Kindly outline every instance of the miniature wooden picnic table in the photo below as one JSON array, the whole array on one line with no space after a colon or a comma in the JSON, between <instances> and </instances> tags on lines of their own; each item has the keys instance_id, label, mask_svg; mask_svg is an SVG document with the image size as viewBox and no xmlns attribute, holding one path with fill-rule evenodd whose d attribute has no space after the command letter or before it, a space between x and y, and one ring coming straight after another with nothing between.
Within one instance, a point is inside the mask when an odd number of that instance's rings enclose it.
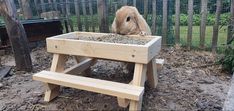
<instances>
[{"instance_id":1,"label":"miniature wooden picnic table","mask_svg":"<svg viewBox=\"0 0 234 111\"><path fill-rule=\"evenodd\" d=\"M99 93L118 97L117 98L119 106L126 107L130 104L129 110L141 110L143 96L144 90L144 84L147 79L149 84L152 88L156 87L158 81L155 57L161 49L161 37L157 36L149 36L141 37L138 35L129 36L129 37L149 39L149 42L143 45L112 43L94 41L90 41L70 39L79 35L86 36L98 37L108 34L106 33L78 32L73 32L48 38L47 39L47 51L53 54L53 58L51 67L50 71L42 71L38 73L33 75L33 79L44 82L46 87L45 95L44 100L49 102L59 94L60 85L61 86L69 87ZM80 73L84 71L94 64L96 59L105 59L119 61L130 62L135 63L134 73L133 80L128 84L109 81L85 77L81 75L70 75L76 73ZM64 69L65 64L66 60L66 56L70 56L71 55L76 57L77 64L67 69Z\"/></svg>"}]
</instances>

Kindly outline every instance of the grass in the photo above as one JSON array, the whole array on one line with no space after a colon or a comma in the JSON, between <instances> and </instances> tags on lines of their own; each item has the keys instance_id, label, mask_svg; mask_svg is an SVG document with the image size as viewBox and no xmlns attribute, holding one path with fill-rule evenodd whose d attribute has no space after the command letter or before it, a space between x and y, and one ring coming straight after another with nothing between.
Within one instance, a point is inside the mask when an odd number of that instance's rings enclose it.
<instances>
[{"instance_id":1,"label":"grass","mask_svg":"<svg viewBox=\"0 0 234 111\"><path fill-rule=\"evenodd\" d=\"M226 44L227 32L227 26L223 26L219 31L218 40L218 47L223 47L223 44ZM200 27L198 26L193 26L192 41L192 46L197 47L199 46L200 36ZM211 47L211 44L213 32L213 26L207 26L206 29L205 44L206 47L209 48ZM187 41L187 31L188 27L186 26L181 26L180 29L180 33L181 43L182 45L186 45Z\"/></svg>"}]
</instances>

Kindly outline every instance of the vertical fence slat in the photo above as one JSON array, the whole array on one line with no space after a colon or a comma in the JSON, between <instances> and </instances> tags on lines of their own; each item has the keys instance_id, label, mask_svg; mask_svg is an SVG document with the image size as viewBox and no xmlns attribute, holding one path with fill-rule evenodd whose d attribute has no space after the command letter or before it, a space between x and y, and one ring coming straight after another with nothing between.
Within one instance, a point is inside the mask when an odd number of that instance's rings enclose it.
<instances>
[{"instance_id":1,"label":"vertical fence slat","mask_svg":"<svg viewBox=\"0 0 234 111\"><path fill-rule=\"evenodd\" d=\"M53 4L55 5L53 5L55 10L58 11L58 7L57 0L53 0Z\"/></svg>"},{"instance_id":2,"label":"vertical fence slat","mask_svg":"<svg viewBox=\"0 0 234 111\"><path fill-rule=\"evenodd\" d=\"M46 12L44 0L40 0L41 5L40 3L41 7L42 12Z\"/></svg>"},{"instance_id":3,"label":"vertical fence slat","mask_svg":"<svg viewBox=\"0 0 234 111\"><path fill-rule=\"evenodd\" d=\"M99 20L99 28L100 32L104 32L108 33L109 31L108 17L107 19L108 15L107 6L106 0L97 0L97 4L98 12L99 18L98 16Z\"/></svg>"},{"instance_id":4,"label":"vertical fence slat","mask_svg":"<svg viewBox=\"0 0 234 111\"><path fill-rule=\"evenodd\" d=\"M231 13L228 27L227 38L227 44L228 44L232 37L234 33L234 0L231 0L231 4L230 13Z\"/></svg>"},{"instance_id":5,"label":"vertical fence slat","mask_svg":"<svg viewBox=\"0 0 234 111\"><path fill-rule=\"evenodd\" d=\"M123 0L122 3L123 7L125 5L127 5L127 0Z\"/></svg>"},{"instance_id":6,"label":"vertical fence slat","mask_svg":"<svg viewBox=\"0 0 234 111\"><path fill-rule=\"evenodd\" d=\"M152 28L151 26L152 34L155 35L156 33L156 8L157 4L156 6L156 0L152 0Z\"/></svg>"},{"instance_id":7,"label":"vertical fence slat","mask_svg":"<svg viewBox=\"0 0 234 111\"><path fill-rule=\"evenodd\" d=\"M22 5L22 9L23 13L25 19L31 19L33 17L31 8L29 4L29 0L21 0Z\"/></svg>"},{"instance_id":8,"label":"vertical fence slat","mask_svg":"<svg viewBox=\"0 0 234 111\"><path fill-rule=\"evenodd\" d=\"M144 0L144 17L147 22L148 10L148 0Z\"/></svg>"},{"instance_id":9,"label":"vertical fence slat","mask_svg":"<svg viewBox=\"0 0 234 111\"><path fill-rule=\"evenodd\" d=\"M84 18L85 26L85 31L89 32L87 31L89 31L89 26L87 18L86 4L86 0L82 0L82 10Z\"/></svg>"},{"instance_id":10,"label":"vertical fence slat","mask_svg":"<svg viewBox=\"0 0 234 111\"><path fill-rule=\"evenodd\" d=\"M65 5L66 12L66 16L70 16L70 1L68 0L66 0Z\"/></svg>"},{"instance_id":11,"label":"vertical fence slat","mask_svg":"<svg viewBox=\"0 0 234 111\"><path fill-rule=\"evenodd\" d=\"M167 13L168 15L168 0L163 0L163 16L162 31L162 45L165 46L167 45L167 33L168 33L167 31L168 29L167 30L168 26L167 28L168 20L167 22L168 17Z\"/></svg>"},{"instance_id":12,"label":"vertical fence slat","mask_svg":"<svg viewBox=\"0 0 234 111\"><path fill-rule=\"evenodd\" d=\"M59 0L59 7L61 11L61 13L64 17L65 13L65 9L64 2L63 0Z\"/></svg>"},{"instance_id":13,"label":"vertical fence slat","mask_svg":"<svg viewBox=\"0 0 234 111\"><path fill-rule=\"evenodd\" d=\"M136 7L136 0L133 0L133 6Z\"/></svg>"},{"instance_id":14,"label":"vertical fence slat","mask_svg":"<svg viewBox=\"0 0 234 111\"><path fill-rule=\"evenodd\" d=\"M191 49L192 41L192 34L193 30L192 32L193 26L193 0L188 0L188 24L187 39L187 46L189 51Z\"/></svg>"},{"instance_id":15,"label":"vertical fence slat","mask_svg":"<svg viewBox=\"0 0 234 111\"><path fill-rule=\"evenodd\" d=\"M53 7L52 0L48 0L48 4L50 8L50 10L51 10L55 9Z\"/></svg>"},{"instance_id":16,"label":"vertical fence slat","mask_svg":"<svg viewBox=\"0 0 234 111\"><path fill-rule=\"evenodd\" d=\"M176 0L175 3L175 43L178 44L180 43L180 0Z\"/></svg>"},{"instance_id":17,"label":"vertical fence slat","mask_svg":"<svg viewBox=\"0 0 234 111\"><path fill-rule=\"evenodd\" d=\"M114 11L116 12L118 8L118 2L115 2L114 5Z\"/></svg>"},{"instance_id":18,"label":"vertical fence slat","mask_svg":"<svg viewBox=\"0 0 234 111\"><path fill-rule=\"evenodd\" d=\"M33 1L36 9L36 12L37 16L40 16L38 9L38 2L37 1L39 0L35 0Z\"/></svg>"},{"instance_id":19,"label":"vertical fence slat","mask_svg":"<svg viewBox=\"0 0 234 111\"><path fill-rule=\"evenodd\" d=\"M89 12L91 16L91 23L92 31L95 32L95 26L93 18L93 13L92 2L93 4L92 0L89 0Z\"/></svg>"},{"instance_id":20,"label":"vertical fence slat","mask_svg":"<svg viewBox=\"0 0 234 111\"><path fill-rule=\"evenodd\" d=\"M216 7L216 18L215 23L213 27L213 31L212 46L212 52L215 53L217 48L218 37L219 25L220 17L222 6L222 0L217 0Z\"/></svg>"},{"instance_id":21,"label":"vertical fence slat","mask_svg":"<svg viewBox=\"0 0 234 111\"><path fill-rule=\"evenodd\" d=\"M75 11L77 19L77 26L79 31L82 31L82 26L80 18L80 10L79 3L81 3L77 0L74 1L75 3L74 2L75 6Z\"/></svg>"},{"instance_id":22,"label":"vertical fence slat","mask_svg":"<svg viewBox=\"0 0 234 111\"><path fill-rule=\"evenodd\" d=\"M205 38L206 30L207 14L207 6L208 0L201 0L201 16L200 31L200 48L203 49L205 45L204 46L205 42Z\"/></svg>"}]
</instances>

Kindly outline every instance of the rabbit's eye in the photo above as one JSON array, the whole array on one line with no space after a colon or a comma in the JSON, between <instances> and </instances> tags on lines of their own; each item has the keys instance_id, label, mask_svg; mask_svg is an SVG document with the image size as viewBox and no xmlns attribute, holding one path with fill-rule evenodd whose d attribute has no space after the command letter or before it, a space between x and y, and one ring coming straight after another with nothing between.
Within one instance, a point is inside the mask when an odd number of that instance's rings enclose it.
<instances>
[{"instance_id":1,"label":"rabbit's eye","mask_svg":"<svg viewBox=\"0 0 234 111\"><path fill-rule=\"evenodd\" d=\"M126 22L130 21L130 17L127 17L126 21L128 21Z\"/></svg>"}]
</instances>

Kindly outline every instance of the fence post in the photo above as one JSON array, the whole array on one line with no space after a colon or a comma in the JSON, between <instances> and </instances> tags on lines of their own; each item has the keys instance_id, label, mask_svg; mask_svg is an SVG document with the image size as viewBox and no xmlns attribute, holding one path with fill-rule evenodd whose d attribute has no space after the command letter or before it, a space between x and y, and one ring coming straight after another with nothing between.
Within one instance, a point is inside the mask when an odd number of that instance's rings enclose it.
<instances>
[{"instance_id":1,"label":"fence post","mask_svg":"<svg viewBox=\"0 0 234 111\"><path fill-rule=\"evenodd\" d=\"M133 6L136 7L136 0L133 0Z\"/></svg>"},{"instance_id":2,"label":"fence post","mask_svg":"<svg viewBox=\"0 0 234 111\"><path fill-rule=\"evenodd\" d=\"M91 16L91 21L92 31L95 32L95 26L93 18L93 11L92 2L93 4L92 0L89 0L89 12Z\"/></svg>"},{"instance_id":3,"label":"fence post","mask_svg":"<svg viewBox=\"0 0 234 111\"><path fill-rule=\"evenodd\" d=\"M55 10L58 11L58 5L57 7L58 3L57 5L57 0L53 0L53 4L55 5L53 5Z\"/></svg>"},{"instance_id":4,"label":"fence post","mask_svg":"<svg viewBox=\"0 0 234 111\"><path fill-rule=\"evenodd\" d=\"M201 0L201 16L200 31L200 48L203 49L204 48L205 40L206 29L207 15L207 6L208 0Z\"/></svg>"},{"instance_id":5,"label":"fence post","mask_svg":"<svg viewBox=\"0 0 234 111\"><path fill-rule=\"evenodd\" d=\"M144 0L144 17L147 22L148 10L148 0Z\"/></svg>"},{"instance_id":6,"label":"fence post","mask_svg":"<svg viewBox=\"0 0 234 111\"><path fill-rule=\"evenodd\" d=\"M156 0L152 0L152 14L153 12L152 17L152 27L151 28L153 36L155 33L156 35L156 19L157 21L156 14L156 8L157 4L156 6Z\"/></svg>"},{"instance_id":7,"label":"fence post","mask_svg":"<svg viewBox=\"0 0 234 111\"><path fill-rule=\"evenodd\" d=\"M29 0L21 0L22 4L22 8L23 14L25 19L31 19L33 17L32 12L32 11L29 4Z\"/></svg>"},{"instance_id":8,"label":"fence post","mask_svg":"<svg viewBox=\"0 0 234 111\"><path fill-rule=\"evenodd\" d=\"M222 7L222 0L217 0L216 7L216 18L215 23L213 27L213 31L212 46L212 52L215 53L217 49L218 34L219 28L220 15Z\"/></svg>"},{"instance_id":9,"label":"fence post","mask_svg":"<svg viewBox=\"0 0 234 111\"><path fill-rule=\"evenodd\" d=\"M231 16L230 14L230 19L228 27L227 38L227 44L229 42L232 37L234 33L234 0L231 0L231 6L230 10Z\"/></svg>"},{"instance_id":10,"label":"fence post","mask_svg":"<svg viewBox=\"0 0 234 111\"><path fill-rule=\"evenodd\" d=\"M77 26L79 31L82 31L82 24L80 20L80 11L79 2L80 4L79 0L75 0L74 3L75 1L74 5L75 3L75 11L77 19Z\"/></svg>"},{"instance_id":11,"label":"fence post","mask_svg":"<svg viewBox=\"0 0 234 111\"><path fill-rule=\"evenodd\" d=\"M175 43L178 44L180 43L180 0L176 0L175 3Z\"/></svg>"},{"instance_id":12,"label":"fence post","mask_svg":"<svg viewBox=\"0 0 234 111\"><path fill-rule=\"evenodd\" d=\"M37 16L41 17L40 16L38 6L38 0L33 0L36 10Z\"/></svg>"},{"instance_id":13,"label":"fence post","mask_svg":"<svg viewBox=\"0 0 234 111\"><path fill-rule=\"evenodd\" d=\"M187 46L189 51L191 49L192 41L192 34L193 30L192 32L193 27L192 29L193 25L193 0L188 0L188 24L187 39Z\"/></svg>"},{"instance_id":14,"label":"fence post","mask_svg":"<svg viewBox=\"0 0 234 111\"><path fill-rule=\"evenodd\" d=\"M99 26L100 32L103 32L108 33L109 31L108 18L107 20L108 15L107 6L106 0L98 0L97 3L98 12L99 18L98 16L99 20Z\"/></svg>"},{"instance_id":15,"label":"fence post","mask_svg":"<svg viewBox=\"0 0 234 111\"><path fill-rule=\"evenodd\" d=\"M32 64L30 54L30 50L28 45L28 41L26 35L23 25L22 25L17 17L16 10L16 8L13 0L1 0L0 3L0 12L3 17L5 22L5 26L9 37L14 54L16 66L17 70L31 71L32 69Z\"/></svg>"},{"instance_id":16,"label":"fence post","mask_svg":"<svg viewBox=\"0 0 234 111\"><path fill-rule=\"evenodd\" d=\"M58 5L61 12L61 15L65 16L63 15L65 15L64 2L63 0L59 0L58 2L60 2L58 4L60 5Z\"/></svg>"},{"instance_id":17,"label":"fence post","mask_svg":"<svg viewBox=\"0 0 234 111\"><path fill-rule=\"evenodd\" d=\"M41 7L42 12L46 12L44 0L40 0L41 5L40 3Z\"/></svg>"},{"instance_id":18,"label":"fence post","mask_svg":"<svg viewBox=\"0 0 234 111\"><path fill-rule=\"evenodd\" d=\"M82 0L82 10L84 18L85 26L85 31L89 32L87 31L89 31L89 26L87 18L86 3L85 5L86 1L87 0Z\"/></svg>"},{"instance_id":19,"label":"fence post","mask_svg":"<svg viewBox=\"0 0 234 111\"><path fill-rule=\"evenodd\" d=\"M167 30L168 26L167 28L168 20L167 22L168 18L168 0L163 0L163 16L162 31L162 45L164 48L167 44L167 38L168 28Z\"/></svg>"},{"instance_id":20,"label":"fence post","mask_svg":"<svg viewBox=\"0 0 234 111\"><path fill-rule=\"evenodd\" d=\"M122 0L122 4L123 6L127 5L127 0Z\"/></svg>"},{"instance_id":21,"label":"fence post","mask_svg":"<svg viewBox=\"0 0 234 111\"><path fill-rule=\"evenodd\" d=\"M70 1L68 0L66 0L66 4L65 2L66 6L65 4L66 10L66 15L69 16L70 16Z\"/></svg>"}]
</instances>

